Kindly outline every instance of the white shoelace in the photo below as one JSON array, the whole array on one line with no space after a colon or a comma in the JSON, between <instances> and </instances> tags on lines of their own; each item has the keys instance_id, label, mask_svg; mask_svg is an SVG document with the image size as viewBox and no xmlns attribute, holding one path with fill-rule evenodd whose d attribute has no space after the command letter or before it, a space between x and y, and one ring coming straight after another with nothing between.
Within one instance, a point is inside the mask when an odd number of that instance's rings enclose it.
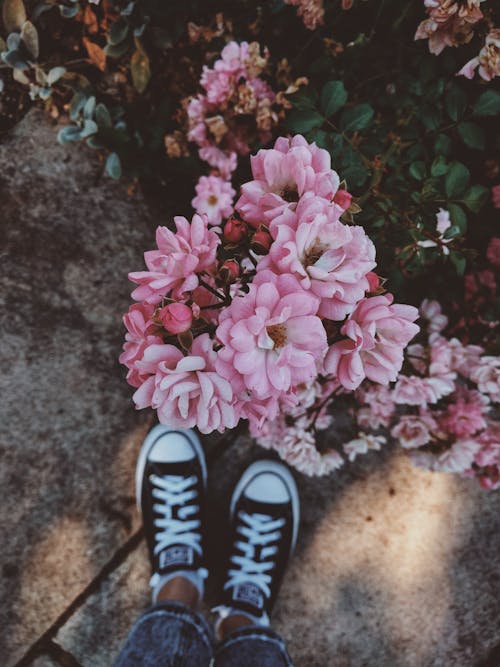
<instances>
[{"instance_id":1,"label":"white shoelace","mask_svg":"<svg viewBox=\"0 0 500 667\"><path fill-rule=\"evenodd\" d=\"M285 518L274 519L267 515L258 513L250 514L240 510L238 517L244 525L238 526L238 532L245 537L247 541L237 541L235 545L244 555L231 555L231 563L239 569L230 569L228 580L225 585L225 589L249 582L255 584L268 599L271 595L270 585L273 578L269 573L275 565L274 560L268 560L278 552L277 544L271 544L278 541L281 536L281 529L285 524ZM255 551L257 546L261 547L260 556L261 562L255 562Z\"/></svg>"},{"instance_id":2,"label":"white shoelace","mask_svg":"<svg viewBox=\"0 0 500 667\"><path fill-rule=\"evenodd\" d=\"M185 477L170 475L163 476L151 475L149 479L154 487L152 493L153 497L162 502L153 504L153 510L161 516L154 519L154 524L157 530L155 534L156 544L154 550L155 556L166 548L175 544L182 544L190 547L202 556L201 535L199 531L201 523L199 519L188 519L199 511L199 506L191 502L197 498L197 491L194 487L197 482L196 476ZM173 518L172 509L174 505L178 507L177 518Z\"/></svg>"}]
</instances>

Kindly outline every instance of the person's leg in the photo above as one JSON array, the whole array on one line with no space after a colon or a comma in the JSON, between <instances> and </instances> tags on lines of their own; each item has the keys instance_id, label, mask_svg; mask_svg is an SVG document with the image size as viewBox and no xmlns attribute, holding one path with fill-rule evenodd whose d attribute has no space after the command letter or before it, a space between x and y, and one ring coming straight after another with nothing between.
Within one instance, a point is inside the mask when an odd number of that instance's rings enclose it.
<instances>
[{"instance_id":1,"label":"person's leg","mask_svg":"<svg viewBox=\"0 0 500 667\"><path fill-rule=\"evenodd\" d=\"M190 431L174 431L158 424L148 435L140 453L136 472L137 498L142 512L144 527L153 573L150 584L153 589L153 607L138 620L118 657L114 667L208 667L212 657L212 637L206 621L193 610L203 594L206 571L202 566L203 555L202 540L202 506L206 482L206 467L202 448L195 434Z\"/></svg>"},{"instance_id":2,"label":"person's leg","mask_svg":"<svg viewBox=\"0 0 500 667\"><path fill-rule=\"evenodd\" d=\"M284 574L287 563L294 549L297 537L299 518L299 505L298 494L294 479L286 467L273 461L259 461L248 468L238 483L232 496L230 513L232 545L221 604L214 609L220 615L216 626L218 638L222 640L215 652L215 666L220 667L286 667L292 664L282 639L269 628L269 617L275 602Z\"/></svg>"}]
</instances>

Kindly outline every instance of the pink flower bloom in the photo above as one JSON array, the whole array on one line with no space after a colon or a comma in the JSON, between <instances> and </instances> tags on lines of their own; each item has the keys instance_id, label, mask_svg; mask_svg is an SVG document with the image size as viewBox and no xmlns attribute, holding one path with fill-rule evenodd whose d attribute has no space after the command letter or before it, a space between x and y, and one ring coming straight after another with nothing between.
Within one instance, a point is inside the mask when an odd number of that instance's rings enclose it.
<instances>
[{"instance_id":1,"label":"pink flower bloom","mask_svg":"<svg viewBox=\"0 0 500 667\"><path fill-rule=\"evenodd\" d=\"M356 389L366 376L375 383L386 384L395 380L403 362L403 349L419 330L419 327L413 323L418 316L418 310L411 306L392 303L394 296L388 294L362 299L340 330L345 339L332 345L327 354L324 365L327 373L335 375L346 389Z\"/></svg>"},{"instance_id":2,"label":"pink flower bloom","mask_svg":"<svg viewBox=\"0 0 500 667\"><path fill-rule=\"evenodd\" d=\"M356 419L359 426L365 429L376 429L382 427L388 427L395 410L395 406L393 396L393 392L385 386L375 384L373 385L363 385L358 389L357 398L364 405L357 410Z\"/></svg>"},{"instance_id":3,"label":"pink flower bloom","mask_svg":"<svg viewBox=\"0 0 500 667\"><path fill-rule=\"evenodd\" d=\"M480 360L479 364L470 372L470 379L476 383L480 392L489 396L493 402L500 402L500 357L490 356L483 356Z\"/></svg>"},{"instance_id":4,"label":"pink flower bloom","mask_svg":"<svg viewBox=\"0 0 500 667\"><path fill-rule=\"evenodd\" d=\"M481 356L484 352L484 350L481 346L473 345L463 345L457 338L453 338L448 341L448 348L451 354L450 366L452 370L457 372L469 380L471 371L478 365Z\"/></svg>"},{"instance_id":5,"label":"pink flower bloom","mask_svg":"<svg viewBox=\"0 0 500 667\"><path fill-rule=\"evenodd\" d=\"M177 334L185 332L191 328L193 317L192 310L187 305L180 303L172 303L159 310L158 317L167 331L173 334Z\"/></svg>"},{"instance_id":6,"label":"pink flower bloom","mask_svg":"<svg viewBox=\"0 0 500 667\"><path fill-rule=\"evenodd\" d=\"M360 432L357 438L350 441L342 446L351 463L360 454L365 454L372 450L380 450L382 445L386 443L386 438L380 435L366 434L364 432Z\"/></svg>"},{"instance_id":7,"label":"pink flower bloom","mask_svg":"<svg viewBox=\"0 0 500 667\"><path fill-rule=\"evenodd\" d=\"M296 279L289 275L275 276L268 271L258 273L247 295L234 298L231 304L221 313L216 336L224 346L220 351L217 363L217 371L231 383L237 395L246 390L259 399L276 398L296 385L316 378L316 362L322 358L326 349L326 333L320 319L316 316L318 301L313 295L302 290Z\"/></svg>"},{"instance_id":8,"label":"pink flower bloom","mask_svg":"<svg viewBox=\"0 0 500 667\"><path fill-rule=\"evenodd\" d=\"M475 69L479 67L479 74L483 80L490 81L494 78L500 75L500 28L495 28L490 31L486 37L485 42L478 56L469 61L457 74L462 75L471 80L475 74Z\"/></svg>"},{"instance_id":9,"label":"pink flower bloom","mask_svg":"<svg viewBox=\"0 0 500 667\"><path fill-rule=\"evenodd\" d=\"M263 222L268 224L286 208L295 208L295 204L305 192L311 192L320 197L331 201L339 186L339 178L336 172L331 169L330 155L327 151L307 142L301 135L296 135L291 139L281 137L277 139L273 149L260 149L256 155L251 157L253 180L242 185L240 198L236 204L236 208L246 222L256 227Z\"/></svg>"},{"instance_id":10,"label":"pink flower bloom","mask_svg":"<svg viewBox=\"0 0 500 667\"><path fill-rule=\"evenodd\" d=\"M352 200L352 196L347 190L343 189L338 189L332 201L337 204L341 208L345 211L350 207Z\"/></svg>"},{"instance_id":11,"label":"pink flower bloom","mask_svg":"<svg viewBox=\"0 0 500 667\"><path fill-rule=\"evenodd\" d=\"M421 447L429 443L431 439L431 434L433 430L437 429L437 424L430 414L423 414L421 415L405 415L400 418L398 422L391 431L392 437L398 440L402 447L408 449Z\"/></svg>"},{"instance_id":12,"label":"pink flower bloom","mask_svg":"<svg viewBox=\"0 0 500 667\"><path fill-rule=\"evenodd\" d=\"M425 319L429 322L428 327L429 332L440 332L448 325L448 319L442 312L440 304L434 300L424 299L421 304L419 309L421 317Z\"/></svg>"},{"instance_id":13,"label":"pink flower bloom","mask_svg":"<svg viewBox=\"0 0 500 667\"><path fill-rule=\"evenodd\" d=\"M119 358L120 363L124 364L129 370L127 374L127 380L130 385L138 387L147 379L148 375L140 372L137 367L136 362L141 360L145 351L149 346L160 344L163 342L161 337L153 333L155 329L153 322L151 318L154 311L154 306L142 303L140 304L133 304L122 318L127 329L123 351Z\"/></svg>"},{"instance_id":14,"label":"pink flower bloom","mask_svg":"<svg viewBox=\"0 0 500 667\"><path fill-rule=\"evenodd\" d=\"M487 250L486 254L488 261L496 267L500 267L500 238L493 237L490 241ZM498 208L500 208L500 200L499 204Z\"/></svg>"},{"instance_id":15,"label":"pink flower bloom","mask_svg":"<svg viewBox=\"0 0 500 667\"><path fill-rule=\"evenodd\" d=\"M440 208L438 213L436 215L437 223L436 227L436 231L442 236L446 230L451 227L451 223L449 211L444 209Z\"/></svg>"},{"instance_id":16,"label":"pink flower bloom","mask_svg":"<svg viewBox=\"0 0 500 667\"><path fill-rule=\"evenodd\" d=\"M191 202L193 207L199 215L206 214L209 225L219 225L223 218L229 217L233 211L233 199L236 193L229 182L217 176L201 176L196 186L196 196Z\"/></svg>"},{"instance_id":17,"label":"pink flower bloom","mask_svg":"<svg viewBox=\"0 0 500 667\"><path fill-rule=\"evenodd\" d=\"M481 401L479 392L462 392L456 400L448 405L445 413L440 422L441 427L458 438L466 438L475 434L486 427L486 422L483 415L485 407Z\"/></svg>"},{"instance_id":18,"label":"pink flower bloom","mask_svg":"<svg viewBox=\"0 0 500 667\"><path fill-rule=\"evenodd\" d=\"M233 394L230 383L219 375L215 370L217 354L213 349L213 345L208 334L203 334L194 340L189 356L185 356L178 348L172 345L151 345L146 350L142 361L137 364L140 370L151 375L135 393L133 398L137 408L152 407L157 410L159 421L174 428L191 428L195 426L203 433L209 433L215 430L222 431L227 428L232 428L238 423L238 417L233 406Z\"/></svg>"},{"instance_id":19,"label":"pink flower bloom","mask_svg":"<svg viewBox=\"0 0 500 667\"><path fill-rule=\"evenodd\" d=\"M480 443L470 440L461 440L453 444L449 450L439 456L433 470L444 472L462 473L470 469L476 455L480 448Z\"/></svg>"},{"instance_id":20,"label":"pink flower bloom","mask_svg":"<svg viewBox=\"0 0 500 667\"><path fill-rule=\"evenodd\" d=\"M462 4L449 0L425 0L424 4L427 8L428 18L420 23L415 34L415 39L429 39L429 52L438 55L447 46L456 46L460 44L469 42L473 36L473 26L483 18L479 5L485 0L468 0Z\"/></svg>"},{"instance_id":21,"label":"pink flower bloom","mask_svg":"<svg viewBox=\"0 0 500 667\"><path fill-rule=\"evenodd\" d=\"M399 404L413 405L425 407L429 401L430 397L428 388L424 379L415 375L410 376L400 375L394 389L394 401Z\"/></svg>"},{"instance_id":22,"label":"pink flower bloom","mask_svg":"<svg viewBox=\"0 0 500 667\"><path fill-rule=\"evenodd\" d=\"M282 459L302 473L308 476L323 476L341 467L344 463L344 459L337 451L332 449L323 454L317 449L314 434L310 426L310 422L307 417L301 417L295 420L290 425L285 419L285 415L281 414L277 419L266 421L259 429L250 423L250 430L253 437L257 440L258 444L266 448L275 450Z\"/></svg>"},{"instance_id":23,"label":"pink flower bloom","mask_svg":"<svg viewBox=\"0 0 500 667\"><path fill-rule=\"evenodd\" d=\"M500 208L500 184L496 185L491 188L491 195L493 206L496 208Z\"/></svg>"},{"instance_id":24,"label":"pink flower bloom","mask_svg":"<svg viewBox=\"0 0 500 667\"><path fill-rule=\"evenodd\" d=\"M479 469L474 471L478 477L480 485L484 488L493 490L500 488L500 423L497 421L490 421L487 429L481 435L478 440L482 448L476 454L474 462Z\"/></svg>"},{"instance_id":25,"label":"pink flower bloom","mask_svg":"<svg viewBox=\"0 0 500 667\"><path fill-rule=\"evenodd\" d=\"M215 261L217 247L220 242L218 235L213 231L208 229L206 217L195 214L191 223L185 218L180 216L174 217L177 233L173 232L166 227L157 227L156 236L158 249L144 253L145 260L148 270L129 274L129 279L139 285L132 293L132 297L137 300L155 304L159 303L163 297L171 292L174 299L180 300L187 291L195 290L199 283L197 273L212 270Z\"/></svg>"},{"instance_id":26,"label":"pink flower bloom","mask_svg":"<svg viewBox=\"0 0 500 667\"><path fill-rule=\"evenodd\" d=\"M297 6L297 15L301 17L306 28L313 31L319 25L323 24L324 14L323 0L285 0L286 4Z\"/></svg>"},{"instance_id":27,"label":"pink flower bloom","mask_svg":"<svg viewBox=\"0 0 500 667\"><path fill-rule=\"evenodd\" d=\"M309 290L320 299L319 316L338 321L354 310L356 304L369 288L369 283L365 275L376 266L374 245L367 236L362 227L345 225L338 221L338 213L335 206L329 206L325 200L317 198L315 203L310 197L307 201L306 216L301 216L303 199L298 205L296 214L297 220L293 226L284 224L274 227L275 241L272 245L269 254L260 262L262 267L267 267L279 274L289 273L295 276L305 290ZM307 213L316 203L318 210L324 209L311 217Z\"/></svg>"}]
</instances>

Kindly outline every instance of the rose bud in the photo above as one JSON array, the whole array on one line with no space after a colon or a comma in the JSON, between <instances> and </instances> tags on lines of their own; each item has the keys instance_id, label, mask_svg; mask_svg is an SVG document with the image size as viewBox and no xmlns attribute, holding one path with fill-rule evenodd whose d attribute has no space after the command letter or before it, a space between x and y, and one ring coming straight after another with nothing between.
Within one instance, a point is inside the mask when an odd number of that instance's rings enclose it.
<instances>
[{"instance_id":1,"label":"rose bud","mask_svg":"<svg viewBox=\"0 0 500 667\"><path fill-rule=\"evenodd\" d=\"M343 189L339 189L333 198L333 202L340 206L344 211L348 210L351 204L352 199L352 195L347 191Z\"/></svg>"},{"instance_id":2,"label":"rose bud","mask_svg":"<svg viewBox=\"0 0 500 667\"><path fill-rule=\"evenodd\" d=\"M193 316L191 308L184 304L180 303L171 303L160 310L158 314L159 319L166 330L173 334L179 334L188 331L192 324Z\"/></svg>"},{"instance_id":3,"label":"rose bud","mask_svg":"<svg viewBox=\"0 0 500 667\"><path fill-rule=\"evenodd\" d=\"M247 232L247 227L245 223L231 216L227 221L224 227L223 235L225 241L236 244L240 242L246 236Z\"/></svg>"},{"instance_id":4,"label":"rose bud","mask_svg":"<svg viewBox=\"0 0 500 667\"><path fill-rule=\"evenodd\" d=\"M366 275L369 285L369 292L374 292L379 288L380 284L380 279L374 272L370 272L366 274Z\"/></svg>"},{"instance_id":5,"label":"rose bud","mask_svg":"<svg viewBox=\"0 0 500 667\"><path fill-rule=\"evenodd\" d=\"M240 267L238 262L234 259L230 259L225 261L222 265L219 270L219 275L223 282L228 284L233 282L239 277L240 273Z\"/></svg>"},{"instance_id":6,"label":"rose bud","mask_svg":"<svg viewBox=\"0 0 500 667\"><path fill-rule=\"evenodd\" d=\"M267 254L272 242L272 238L268 230L262 226L260 226L253 236L251 243L251 248L255 253L260 254Z\"/></svg>"}]
</instances>

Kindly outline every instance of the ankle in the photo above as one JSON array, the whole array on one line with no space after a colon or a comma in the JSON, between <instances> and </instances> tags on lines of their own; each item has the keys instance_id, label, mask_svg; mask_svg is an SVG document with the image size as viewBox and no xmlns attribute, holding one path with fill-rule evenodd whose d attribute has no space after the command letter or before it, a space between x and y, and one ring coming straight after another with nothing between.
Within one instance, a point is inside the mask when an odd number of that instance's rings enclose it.
<instances>
[{"instance_id":1,"label":"ankle","mask_svg":"<svg viewBox=\"0 0 500 667\"><path fill-rule=\"evenodd\" d=\"M232 614L222 620L218 628L218 632L222 640L228 635L238 629L247 625L254 625L256 622L243 614Z\"/></svg>"},{"instance_id":2,"label":"ankle","mask_svg":"<svg viewBox=\"0 0 500 667\"><path fill-rule=\"evenodd\" d=\"M156 602L169 601L174 601L179 602L191 608L195 608L200 598L200 593L194 584L186 578L180 575L174 577L168 581L161 587L156 596Z\"/></svg>"}]
</instances>

